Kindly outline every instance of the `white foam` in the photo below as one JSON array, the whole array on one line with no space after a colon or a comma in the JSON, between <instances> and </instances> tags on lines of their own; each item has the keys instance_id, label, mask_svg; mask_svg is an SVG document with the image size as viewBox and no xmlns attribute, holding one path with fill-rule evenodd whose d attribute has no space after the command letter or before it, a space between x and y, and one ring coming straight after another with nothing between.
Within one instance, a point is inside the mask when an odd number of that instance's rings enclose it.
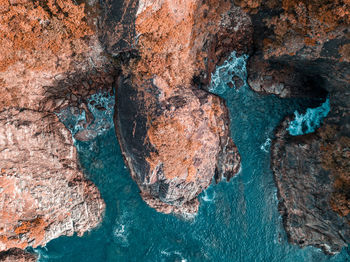
<instances>
[{"instance_id":1,"label":"white foam","mask_svg":"<svg viewBox=\"0 0 350 262\"><path fill-rule=\"evenodd\" d=\"M315 132L316 129L320 127L323 120L328 114L330 110L330 102L328 97L325 102L320 106L316 108L308 108L305 114L299 114L298 111L295 111L295 116L294 120L290 122L289 127L286 129L289 131L290 135L296 136Z\"/></svg>"},{"instance_id":2,"label":"white foam","mask_svg":"<svg viewBox=\"0 0 350 262\"><path fill-rule=\"evenodd\" d=\"M121 224L114 227L113 234L116 240L123 246L127 246L129 245L128 240L128 233L124 224Z\"/></svg>"},{"instance_id":3,"label":"white foam","mask_svg":"<svg viewBox=\"0 0 350 262\"><path fill-rule=\"evenodd\" d=\"M215 94L220 95L224 94L226 90L230 89L229 84L231 84L235 88L237 88L235 81L234 82L233 77L237 77L243 81L244 85L246 85L247 78L246 61L249 55L236 56L236 52L234 50L230 55L228 59L224 61L223 65L216 67L215 71L211 76L211 82L209 87L209 91Z\"/></svg>"},{"instance_id":4,"label":"white foam","mask_svg":"<svg viewBox=\"0 0 350 262\"><path fill-rule=\"evenodd\" d=\"M163 250L162 249L161 254L167 256L165 257L170 257L171 255L175 255L180 257L181 261L181 262L185 262L189 261L187 259L183 257L182 253L178 251L173 251Z\"/></svg>"},{"instance_id":5,"label":"white foam","mask_svg":"<svg viewBox=\"0 0 350 262\"><path fill-rule=\"evenodd\" d=\"M75 143L74 135L83 135L87 140L91 140L100 135L103 134L113 127L113 123L114 101L115 100L114 96L107 93L97 93L90 96L87 100L87 106L93 117L92 123L87 126L87 116L85 110L74 108L66 108L60 111L57 115L61 121L65 124L70 131L72 135ZM103 107L105 110L100 110L95 107ZM92 104L93 101L96 104Z\"/></svg>"},{"instance_id":6,"label":"white foam","mask_svg":"<svg viewBox=\"0 0 350 262\"><path fill-rule=\"evenodd\" d=\"M265 152L268 153L269 153L269 151L272 140L269 138L268 137L263 145L261 145L260 149Z\"/></svg>"}]
</instances>

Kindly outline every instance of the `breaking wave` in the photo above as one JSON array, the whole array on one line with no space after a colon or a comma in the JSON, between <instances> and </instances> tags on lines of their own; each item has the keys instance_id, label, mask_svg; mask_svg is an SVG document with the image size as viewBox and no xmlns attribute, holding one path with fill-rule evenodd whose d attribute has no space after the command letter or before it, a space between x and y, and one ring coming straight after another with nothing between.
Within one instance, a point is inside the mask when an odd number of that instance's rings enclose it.
<instances>
[{"instance_id":1,"label":"breaking wave","mask_svg":"<svg viewBox=\"0 0 350 262\"><path fill-rule=\"evenodd\" d=\"M315 132L316 129L320 127L323 121L323 120L328 114L330 110L330 102L328 97L325 102L320 106L316 108L308 108L305 114L299 114L298 111L294 112L295 117L293 121L291 121L289 127L286 129L289 131L290 135L296 136Z\"/></svg>"}]
</instances>

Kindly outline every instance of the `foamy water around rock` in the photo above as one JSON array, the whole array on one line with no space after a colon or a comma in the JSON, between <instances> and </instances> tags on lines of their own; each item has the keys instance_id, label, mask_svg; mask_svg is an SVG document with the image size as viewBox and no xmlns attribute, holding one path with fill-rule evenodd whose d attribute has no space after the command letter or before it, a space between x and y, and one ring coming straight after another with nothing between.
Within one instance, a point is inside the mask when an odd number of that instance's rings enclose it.
<instances>
[{"instance_id":1,"label":"foamy water around rock","mask_svg":"<svg viewBox=\"0 0 350 262\"><path fill-rule=\"evenodd\" d=\"M80 238L76 237L61 237L50 242L45 249L40 249L42 255L39 261L69 261L73 262L132 261L252 261L345 261L349 257L346 250L332 257L326 256L318 249L310 247L302 249L288 243L277 208L276 188L269 165L270 157L260 146L266 143L266 137L272 137L274 129L286 115L292 115L294 111L308 107L309 100L286 99L282 100L273 96L261 96L244 87L237 90L228 88L223 95L230 110L232 136L242 157L242 165L240 173L229 182L223 182L212 186L200 195L200 205L198 214L191 220L185 220L175 216L158 213L144 203L138 193L139 189L125 168L121 153L113 129L107 131L88 142L76 141L82 167L86 175L97 185L106 204L106 215L101 226ZM127 235L127 245L121 241ZM206 201L208 197L212 201Z\"/></svg>"}]
</instances>

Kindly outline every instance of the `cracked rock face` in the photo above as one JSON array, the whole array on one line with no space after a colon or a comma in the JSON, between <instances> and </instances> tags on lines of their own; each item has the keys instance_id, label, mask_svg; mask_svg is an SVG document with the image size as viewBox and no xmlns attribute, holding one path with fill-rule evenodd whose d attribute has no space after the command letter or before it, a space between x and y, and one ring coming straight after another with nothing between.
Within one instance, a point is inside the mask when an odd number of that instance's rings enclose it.
<instances>
[{"instance_id":1,"label":"cracked rock face","mask_svg":"<svg viewBox=\"0 0 350 262\"><path fill-rule=\"evenodd\" d=\"M51 240L62 235L71 235L75 232L79 235L97 226L101 220L105 205L100 196L98 189L89 181L85 179L82 173L78 170L76 162L76 152L70 133L54 114L29 110L22 110L10 109L0 113L0 164L1 168L0 179L0 252L15 247L23 249L29 245L35 247L39 245L44 245Z\"/></svg>"},{"instance_id":2,"label":"cracked rock face","mask_svg":"<svg viewBox=\"0 0 350 262\"><path fill-rule=\"evenodd\" d=\"M0 178L0 251L11 250L0 254L5 261L19 260L18 252L12 252L13 248L23 249L28 246L44 245L51 240L62 235L72 235L75 231L79 236L95 227L101 222L105 205L96 186L85 178L77 165L77 157L71 134L58 119L54 113L68 106L84 108L85 98L101 89L110 90L114 81L113 68L100 40L97 25L100 10L94 0L79 4L75 1L15 1L1 0L0 5Z\"/></svg>"},{"instance_id":3,"label":"cracked rock face","mask_svg":"<svg viewBox=\"0 0 350 262\"><path fill-rule=\"evenodd\" d=\"M325 253L332 254L340 252L342 248L347 246L350 240L350 226L349 222L350 206L350 168L349 164L350 150L350 111L349 104L350 92L345 90L339 92L334 89L330 96L331 110L323 124L315 133L298 136L290 136L286 128L289 126L290 116L283 122L276 132L276 138L271 147L271 164L278 189L278 196L280 201L279 208L290 241L302 247L310 245L322 248Z\"/></svg>"},{"instance_id":4,"label":"cracked rock face","mask_svg":"<svg viewBox=\"0 0 350 262\"><path fill-rule=\"evenodd\" d=\"M280 97L301 97L324 98L328 95L330 103L330 112L321 128L312 134L293 137L285 130L291 117L284 121L276 132L276 138L271 149L271 163L279 193L280 211L283 217L284 225L291 242L302 247L310 245L322 248L326 253L334 254L349 243L349 185L348 147L349 131L350 81L349 50L348 46L350 42L349 27L350 22L349 1L289 0L261 0L247 1L235 0L234 2L250 14L254 30L254 52L248 63L248 83L253 90L265 94L274 94Z\"/></svg>"},{"instance_id":5,"label":"cracked rock face","mask_svg":"<svg viewBox=\"0 0 350 262\"><path fill-rule=\"evenodd\" d=\"M172 212L179 213L196 213L198 208L197 195L210 184L215 172L230 178L238 171L240 161L237 150L229 136L228 123L229 119L222 100L201 90L195 89L181 89L178 94L161 101L151 96L146 92L136 92L128 83L123 83L118 89L117 113L115 118L120 143L126 160L130 168L133 179L137 182L141 190L141 196L150 206L161 212L168 213ZM154 91L158 91L156 86L150 86Z\"/></svg>"},{"instance_id":6,"label":"cracked rock face","mask_svg":"<svg viewBox=\"0 0 350 262\"><path fill-rule=\"evenodd\" d=\"M33 254L27 252L23 250L15 248L14 248L4 252L0 253L0 261L3 262L34 262L37 260L37 256Z\"/></svg>"},{"instance_id":7,"label":"cracked rock face","mask_svg":"<svg viewBox=\"0 0 350 262\"><path fill-rule=\"evenodd\" d=\"M250 14L254 29L254 46L255 52L248 63L248 83L253 90L258 92L272 94L284 97L314 96L320 86L327 89L327 85L342 85L350 83L349 56L350 33L349 29L350 19L350 1L343 1L299 0L295 1L287 0L261 0L247 1L235 0L234 2ZM328 81L332 83L322 83Z\"/></svg>"},{"instance_id":8,"label":"cracked rock face","mask_svg":"<svg viewBox=\"0 0 350 262\"><path fill-rule=\"evenodd\" d=\"M302 247L310 245L322 248L327 254L333 254L338 252L350 242L349 211L349 200L348 195L350 174L348 161L350 141L349 136L341 136L334 125L326 125L313 134L295 137L286 134L286 120L276 134L277 138L274 142L272 148L272 164L280 202L279 208L290 241Z\"/></svg>"},{"instance_id":9,"label":"cracked rock face","mask_svg":"<svg viewBox=\"0 0 350 262\"><path fill-rule=\"evenodd\" d=\"M59 88L55 89L62 92L53 99L47 89L53 86L57 87L59 82L70 77L81 78L85 73L91 75L93 69L99 69L109 62L98 39L98 33L96 29L96 16L97 6L86 3L78 5L73 1L15 1L1 0L0 5L0 25L2 29L0 33L0 112L3 108L12 107L20 107L46 111L52 111L67 105L65 96L72 95Z\"/></svg>"},{"instance_id":10,"label":"cracked rock face","mask_svg":"<svg viewBox=\"0 0 350 262\"><path fill-rule=\"evenodd\" d=\"M198 87L206 88L210 81L210 77L216 65L229 55L234 47L244 52L251 39L251 25L249 17L238 8L225 1L203 1L190 0L175 4L173 1L140 1L136 15L135 30L138 37L137 57L130 59L128 65L124 66L119 80L115 118L115 126L124 157L131 171L132 177L139 185L143 199L152 207L161 212L168 213L196 213L198 209L198 202L196 198L200 192L209 186L214 175L219 181L222 176L230 178L239 170L240 158L233 142L229 136L229 120L224 101Z\"/></svg>"}]
</instances>

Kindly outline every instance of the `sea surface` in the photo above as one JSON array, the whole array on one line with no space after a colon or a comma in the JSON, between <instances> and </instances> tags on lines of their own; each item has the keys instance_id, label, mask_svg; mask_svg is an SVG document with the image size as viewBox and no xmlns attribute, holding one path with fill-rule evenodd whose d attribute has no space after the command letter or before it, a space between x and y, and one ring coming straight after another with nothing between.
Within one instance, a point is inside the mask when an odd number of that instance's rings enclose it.
<instances>
[{"instance_id":1,"label":"sea surface","mask_svg":"<svg viewBox=\"0 0 350 262\"><path fill-rule=\"evenodd\" d=\"M106 204L106 213L101 225L83 236L61 237L50 242L46 246L33 250L39 254L39 261L66 262L165 261L242 261L246 262L261 261L273 262L332 261L350 261L350 251L344 248L341 254L333 256L324 255L321 250L311 247L302 249L288 243L277 208L278 203L275 185L270 167L270 145L275 127L288 115L293 115L295 111L307 112L306 108L316 103L306 99L280 99L274 96L265 96L252 92L246 84L246 72L245 65L247 56L237 57L234 52L226 63L213 74L213 83L210 91L216 93L224 98L230 111L232 136L237 146L242 159L242 170L229 182L214 183L199 196L200 202L199 213L192 219L157 213L142 201L137 185L131 178L123 160L112 122L114 96L102 94L94 100L107 106L104 113L94 112L98 129L94 139L88 142L75 141L79 156L80 165L86 176L97 185ZM74 134L80 130L77 126L81 118L66 113L61 115L61 119ZM233 73L244 81L244 86L230 88L227 84L230 80Z\"/></svg>"}]
</instances>

